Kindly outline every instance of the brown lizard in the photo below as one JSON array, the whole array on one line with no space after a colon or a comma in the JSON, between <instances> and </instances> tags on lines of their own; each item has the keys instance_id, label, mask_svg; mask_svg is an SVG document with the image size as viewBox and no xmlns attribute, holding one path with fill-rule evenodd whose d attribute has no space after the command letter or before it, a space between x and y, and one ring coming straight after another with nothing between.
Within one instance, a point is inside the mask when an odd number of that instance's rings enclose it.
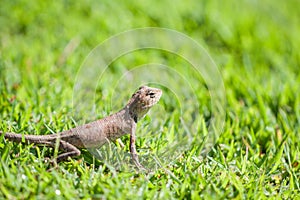
<instances>
[{"instance_id":1,"label":"brown lizard","mask_svg":"<svg viewBox=\"0 0 300 200\"><path fill-rule=\"evenodd\" d=\"M57 141L59 150L63 151L64 153L59 154L56 159L57 162L63 161L71 157L81 155L80 148L93 148L100 147L108 141L113 141L128 133L130 134L130 150L133 161L138 168L143 168L139 161L135 146L136 134L136 127L138 120L144 117L150 108L158 102L162 94L162 90L146 86L142 86L134 93L125 107L118 112L101 119L64 131L55 134L45 135L26 135L14 133L5 133L4 135L5 139L12 141L21 143L22 141L29 143L46 145L55 148ZM0 135L3 134L0 130Z\"/></svg>"}]
</instances>

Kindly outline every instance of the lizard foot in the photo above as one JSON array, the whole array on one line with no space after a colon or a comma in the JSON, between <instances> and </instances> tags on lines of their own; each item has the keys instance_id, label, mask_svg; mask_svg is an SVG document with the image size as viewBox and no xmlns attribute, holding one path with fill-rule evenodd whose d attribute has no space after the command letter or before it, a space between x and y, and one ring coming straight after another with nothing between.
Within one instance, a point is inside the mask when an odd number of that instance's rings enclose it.
<instances>
[{"instance_id":1,"label":"lizard foot","mask_svg":"<svg viewBox=\"0 0 300 200\"><path fill-rule=\"evenodd\" d=\"M137 154L132 154L132 159L137 168L142 171L147 171L147 170L144 166L140 164Z\"/></svg>"},{"instance_id":2,"label":"lizard foot","mask_svg":"<svg viewBox=\"0 0 300 200\"><path fill-rule=\"evenodd\" d=\"M49 163L50 164L50 168L46 170L48 171L46 172L49 172L53 170L58 168L57 162L56 159L52 159L48 157L47 157L44 159L45 163Z\"/></svg>"},{"instance_id":3,"label":"lizard foot","mask_svg":"<svg viewBox=\"0 0 300 200\"><path fill-rule=\"evenodd\" d=\"M135 163L136 167L141 171L148 171L144 166L139 163Z\"/></svg>"}]
</instances>

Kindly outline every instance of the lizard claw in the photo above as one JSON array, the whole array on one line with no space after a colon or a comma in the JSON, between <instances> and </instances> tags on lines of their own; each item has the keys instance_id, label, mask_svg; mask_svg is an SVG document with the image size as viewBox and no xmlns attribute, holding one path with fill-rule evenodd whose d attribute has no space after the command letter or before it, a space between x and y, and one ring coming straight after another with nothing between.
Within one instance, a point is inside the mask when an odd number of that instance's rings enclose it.
<instances>
[{"instance_id":1,"label":"lizard claw","mask_svg":"<svg viewBox=\"0 0 300 200\"><path fill-rule=\"evenodd\" d=\"M47 157L44 159L45 163L49 163L50 164L50 168L46 170L48 171L46 172L50 172L54 169L57 169L58 167L56 160L57 159L52 159L48 157Z\"/></svg>"},{"instance_id":2,"label":"lizard claw","mask_svg":"<svg viewBox=\"0 0 300 200\"><path fill-rule=\"evenodd\" d=\"M138 166L137 166L140 171L147 171L149 170L144 167L145 166L140 165Z\"/></svg>"},{"instance_id":3,"label":"lizard claw","mask_svg":"<svg viewBox=\"0 0 300 200\"><path fill-rule=\"evenodd\" d=\"M44 159L45 163L49 163L51 166L56 167L57 167L57 163L56 159L52 159L48 157L47 157Z\"/></svg>"}]
</instances>

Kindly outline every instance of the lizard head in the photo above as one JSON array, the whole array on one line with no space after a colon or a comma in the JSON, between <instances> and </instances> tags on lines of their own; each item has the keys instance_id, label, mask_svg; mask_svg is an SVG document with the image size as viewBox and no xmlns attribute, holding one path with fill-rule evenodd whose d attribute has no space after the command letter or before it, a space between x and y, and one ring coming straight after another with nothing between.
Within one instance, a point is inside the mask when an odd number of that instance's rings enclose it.
<instances>
[{"instance_id":1,"label":"lizard head","mask_svg":"<svg viewBox=\"0 0 300 200\"><path fill-rule=\"evenodd\" d=\"M159 89L146 86L141 86L132 96L132 97L128 103L131 115L133 115L133 116L135 120L136 121L144 117L144 116L152 106L156 104L159 100L162 94L162 90Z\"/></svg>"}]
</instances>

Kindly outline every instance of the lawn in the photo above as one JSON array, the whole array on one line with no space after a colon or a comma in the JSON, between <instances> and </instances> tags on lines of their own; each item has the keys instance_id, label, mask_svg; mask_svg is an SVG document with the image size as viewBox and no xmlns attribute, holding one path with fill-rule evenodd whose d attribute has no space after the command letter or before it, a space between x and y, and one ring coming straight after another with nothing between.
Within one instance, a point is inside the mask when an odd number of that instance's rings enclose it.
<instances>
[{"instance_id":1,"label":"lawn","mask_svg":"<svg viewBox=\"0 0 300 200\"><path fill-rule=\"evenodd\" d=\"M137 171L130 161L128 135L121 138L126 147L112 143L94 151L82 149L82 155L59 164L54 170L46 158L56 156L58 152L46 147L12 143L0 137L0 199L197 199L300 199L300 53L300 18L298 1L238 1L230 0L222 3L216 0L208 1L128 1L117 2L88 0L84 1L19 1L1 0L0 12L0 131L42 135L69 129L83 123L104 117L121 109L138 87L144 84L162 89L163 94L158 104L154 106L146 117L138 122L136 146L141 161L148 171Z\"/></svg>"}]
</instances>

